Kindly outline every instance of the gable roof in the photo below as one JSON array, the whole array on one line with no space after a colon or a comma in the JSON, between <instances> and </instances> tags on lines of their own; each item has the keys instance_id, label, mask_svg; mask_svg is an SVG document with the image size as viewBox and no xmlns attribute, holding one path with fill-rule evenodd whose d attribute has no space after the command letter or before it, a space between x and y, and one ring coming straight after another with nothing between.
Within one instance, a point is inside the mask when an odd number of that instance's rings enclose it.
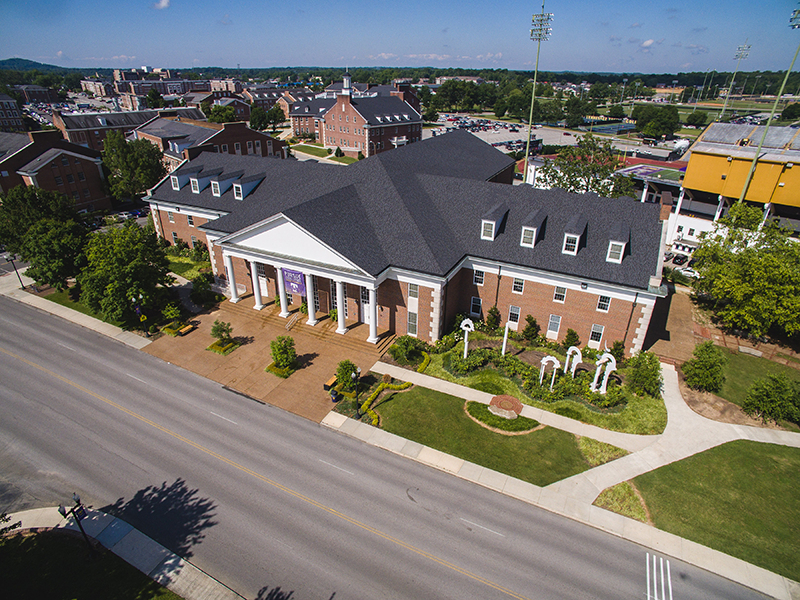
<instances>
[{"instance_id":1,"label":"gable roof","mask_svg":"<svg viewBox=\"0 0 800 600\"><path fill-rule=\"evenodd\" d=\"M421 115L405 102L396 96L376 96L374 97L351 98L350 103L370 125L396 125L421 121Z\"/></svg>"},{"instance_id":2,"label":"gable roof","mask_svg":"<svg viewBox=\"0 0 800 600\"><path fill-rule=\"evenodd\" d=\"M27 135L20 133L10 133L0 132L0 163L7 158L32 142Z\"/></svg>"},{"instance_id":3,"label":"gable roof","mask_svg":"<svg viewBox=\"0 0 800 600\"><path fill-rule=\"evenodd\" d=\"M127 127L134 128L160 116L179 116L190 119L202 120L206 117L199 109L189 108L176 108L172 109L114 112L82 113L70 114L58 113L66 128L71 130L80 129L94 129L106 127L113 128Z\"/></svg>"},{"instance_id":4,"label":"gable roof","mask_svg":"<svg viewBox=\"0 0 800 600\"><path fill-rule=\"evenodd\" d=\"M512 186L486 181L514 161L470 134L458 131L373 156L346 167L307 162L266 160L261 158L203 153L191 162L208 170L243 170L246 174L265 173L264 180L243 200L234 200L232 190L215 199L208 189L197 195L185 190L175 191L163 183L153 190L149 200L215 210L225 214L201 228L223 234L235 233L281 214L373 277L392 267L445 277L467 256L645 290L658 267L661 235L660 206L626 198L602 199L593 194L577 195L558 190L541 190L526 186ZM576 214L588 215L585 238L576 256L562 254L563 236ZM609 236L622 222L631 232L625 259L619 264L606 262ZM493 241L480 239L481 218L497 204L508 208L507 217ZM520 246L521 229L535 210L543 223L534 248Z\"/></svg>"}]
</instances>

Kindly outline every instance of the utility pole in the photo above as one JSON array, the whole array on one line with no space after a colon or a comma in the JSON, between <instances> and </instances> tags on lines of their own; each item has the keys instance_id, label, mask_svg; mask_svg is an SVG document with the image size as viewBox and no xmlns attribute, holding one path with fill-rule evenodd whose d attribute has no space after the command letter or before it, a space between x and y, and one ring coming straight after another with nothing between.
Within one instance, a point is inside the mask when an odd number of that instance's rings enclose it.
<instances>
[{"instance_id":1,"label":"utility pole","mask_svg":"<svg viewBox=\"0 0 800 600\"><path fill-rule=\"evenodd\" d=\"M528 129L528 137L526 146L526 150L523 180L526 181L528 174L528 166L530 158L530 146L532 131L532 125L538 70L539 58L541 42L547 40L552 30L550 26L553 17L553 13L544 13L545 0L542 1L542 10L540 14L534 14L532 18L532 26L530 32L530 40L537 42L537 50L531 103L529 116Z\"/></svg>"},{"instance_id":2,"label":"utility pole","mask_svg":"<svg viewBox=\"0 0 800 600\"><path fill-rule=\"evenodd\" d=\"M746 59L752 46L747 45L747 38L745 44L738 47L737 52L734 57L737 61L736 68L731 79L731 82L727 92L725 102L721 113L718 118L720 122L724 117L728 102L733 92L735 79L741 60Z\"/></svg>"}]
</instances>

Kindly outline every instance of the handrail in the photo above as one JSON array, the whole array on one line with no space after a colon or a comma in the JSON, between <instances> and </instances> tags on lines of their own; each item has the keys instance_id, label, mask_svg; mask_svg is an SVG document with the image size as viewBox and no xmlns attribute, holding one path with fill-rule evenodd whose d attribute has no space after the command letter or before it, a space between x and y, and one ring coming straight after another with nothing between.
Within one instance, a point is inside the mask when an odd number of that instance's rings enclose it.
<instances>
[{"instance_id":1,"label":"handrail","mask_svg":"<svg viewBox=\"0 0 800 600\"><path fill-rule=\"evenodd\" d=\"M296 323L298 319L298 315L296 314L291 317L291 318L287 323L285 327L287 331L291 329L292 326Z\"/></svg>"}]
</instances>

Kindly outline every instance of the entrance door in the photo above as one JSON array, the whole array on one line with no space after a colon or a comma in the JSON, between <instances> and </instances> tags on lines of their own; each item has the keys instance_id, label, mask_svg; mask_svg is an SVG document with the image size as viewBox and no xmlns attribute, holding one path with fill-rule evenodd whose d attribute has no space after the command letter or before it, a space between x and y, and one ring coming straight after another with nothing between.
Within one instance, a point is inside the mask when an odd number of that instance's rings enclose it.
<instances>
[{"instance_id":1,"label":"entrance door","mask_svg":"<svg viewBox=\"0 0 800 600\"><path fill-rule=\"evenodd\" d=\"M361 287L360 291L361 309L361 322L368 324L370 323L369 298L369 292L367 288Z\"/></svg>"},{"instance_id":2,"label":"entrance door","mask_svg":"<svg viewBox=\"0 0 800 600\"><path fill-rule=\"evenodd\" d=\"M260 290L263 297L268 297L268 286L265 268L263 264L257 263L256 267L258 279L260 286Z\"/></svg>"}]
</instances>

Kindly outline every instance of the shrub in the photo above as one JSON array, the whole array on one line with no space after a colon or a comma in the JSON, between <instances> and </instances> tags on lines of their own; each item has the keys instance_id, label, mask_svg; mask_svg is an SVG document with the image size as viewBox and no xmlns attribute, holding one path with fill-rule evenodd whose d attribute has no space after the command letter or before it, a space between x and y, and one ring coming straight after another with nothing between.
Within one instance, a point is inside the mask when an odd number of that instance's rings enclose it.
<instances>
[{"instance_id":1,"label":"shrub","mask_svg":"<svg viewBox=\"0 0 800 600\"><path fill-rule=\"evenodd\" d=\"M196 243L194 247L191 249L190 256L191 259L196 262L208 262L210 259L208 249L206 245L202 243Z\"/></svg>"},{"instance_id":2,"label":"shrub","mask_svg":"<svg viewBox=\"0 0 800 600\"><path fill-rule=\"evenodd\" d=\"M190 298L195 304L203 305L217 300L217 294L214 293L211 288L211 284L213 280L213 275L210 273L201 273L191 281L192 285L192 289L190 293Z\"/></svg>"},{"instance_id":3,"label":"shrub","mask_svg":"<svg viewBox=\"0 0 800 600\"><path fill-rule=\"evenodd\" d=\"M336 150L334 154L335 157L342 157L344 156L344 152L342 151L340 147L337 146Z\"/></svg>"},{"instance_id":4,"label":"shrub","mask_svg":"<svg viewBox=\"0 0 800 600\"><path fill-rule=\"evenodd\" d=\"M334 151L330 148L326 149L328 155L329 155Z\"/></svg>"},{"instance_id":5,"label":"shrub","mask_svg":"<svg viewBox=\"0 0 800 600\"><path fill-rule=\"evenodd\" d=\"M540 333L540 327L534 317L530 315L526 315L526 325L522 332L522 337L526 340L530 342L534 341L539 337Z\"/></svg>"},{"instance_id":6,"label":"shrub","mask_svg":"<svg viewBox=\"0 0 800 600\"><path fill-rule=\"evenodd\" d=\"M572 346L578 347L580 344L580 339L576 331L570 328L568 329L565 337L563 341L563 347L565 351Z\"/></svg>"},{"instance_id":7,"label":"shrub","mask_svg":"<svg viewBox=\"0 0 800 600\"><path fill-rule=\"evenodd\" d=\"M436 354L441 354L446 352L452 349L456 344L459 340L455 332L453 332L443 336L438 340L435 343L431 351Z\"/></svg>"},{"instance_id":8,"label":"shrub","mask_svg":"<svg viewBox=\"0 0 800 600\"><path fill-rule=\"evenodd\" d=\"M357 158L359 161L364 159L365 158L364 154L360 151L359 150L357 157Z\"/></svg>"},{"instance_id":9,"label":"shrub","mask_svg":"<svg viewBox=\"0 0 800 600\"><path fill-rule=\"evenodd\" d=\"M356 386L356 382L352 374L357 374L358 370L357 366L351 361L346 359L338 363L337 372L336 371L337 384L345 391L350 391L354 390Z\"/></svg>"},{"instance_id":10,"label":"shrub","mask_svg":"<svg viewBox=\"0 0 800 600\"><path fill-rule=\"evenodd\" d=\"M618 366L622 365L625 359L625 351L624 342L617 340L612 344L612 348L608 351L614 356Z\"/></svg>"},{"instance_id":11,"label":"shrub","mask_svg":"<svg viewBox=\"0 0 800 600\"><path fill-rule=\"evenodd\" d=\"M423 360L419 367L417 368L417 372L422 373L425 371L430 363L431 358L429 353L423 351L422 353L423 357Z\"/></svg>"},{"instance_id":12,"label":"shrub","mask_svg":"<svg viewBox=\"0 0 800 600\"><path fill-rule=\"evenodd\" d=\"M693 354L693 358L683 364L682 369L685 376L687 385L693 389L711 392L719 392L725 380L724 368L727 362L727 358L722 350L711 342L707 341L695 347Z\"/></svg>"},{"instance_id":13,"label":"shrub","mask_svg":"<svg viewBox=\"0 0 800 600\"><path fill-rule=\"evenodd\" d=\"M397 338L393 345L387 350L394 360L401 364L415 364L423 359L423 353L428 349L428 345L423 341L410 335L405 335Z\"/></svg>"},{"instance_id":14,"label":"shrub","mask_svg":"<svg viewBox=\"0 0 800 600\"><path fill-rule=\"evenodd\" d=\"M230 342L232 334L232 327L230 323L218 319L214 321L211 330L211 335L213 337L221 342Z\"/></svg>"},{"instance_id":15,"label":"shrub","mask_svg":"<svg viewBox=\"0 0 800 600\"><path fill-rule=\"evenodd\" d=\"M308 314L308 305L306 301L305 300L301 302L299 309L299 313L306 315Z\"/></svg>"},{"instance_id":16,"label":"shrub","mask_svg":"<svg viewBox=\"0 0 800 600\"><path fill-rule=\"evenodd\" d=\"M459 375L464 375L486 365L492 358L495 354L495 351L489 348L477 348L469 352L465 360L461 354L451 356L450 367L453 372Z\"/></svg>"},{"instance_id":17,"label":"shrub","mask_svg":"<svg viewBox=\"0 0 800 600\"><path fill-rule=\"evenodd\" d=\"M657 356L649 352L640 352L628 360L628 366L630 370L627 379L627 384L633 392L639 395L646 394L656 398L660 398L663 379L659 360Z\"/></svg>"},{"instance_id":18,"label":"shrub","mask_svg":"<svg viewBox=\"0 0 800 600\"><path fill-rule=\"evenodd\" d=\"M486 321L486 325L487 329L491 330L495 330L499 327L500 323L501 317L499 310L496 305L490 308L487 313Z\"/></svg>"},{"instance_id":19,"label":"shrub","mask_svg":"<svg viewBox=\"0 0 800 600\"><path fill-rule=\"evenodd\" d=\"M771 420L776 422L782 420L800 423L800 383L791 381L785 374L770 374L766 378L757 380L750 389L746 399L742 406L743 411L750 416L760 417L764 423Z\"/></svg>"},{"instance_id":20,"label":"shrub","mask_svg":"<svg viewBox=\"0 0 800 600\"><path fill-rule=\"evenodd\" d=\"M332 309L330 310L329 311L329 319L334 322L338 321L338 313L337 309Z\"/></svg>"},{"instance_id":21,"label":"shrub","mask_svg":"<svg viewBox=\"0 0 800 600\"><path fill-rule=\"evenodd\" d=\"M280 336L271 342L271 356L276 366L280 369L289 369L293 367L297 358L297 354L295 348L295 342L291 336Z\"/></svg>"},{"instance_id":22,"label":"shrub","mask_svg":"<svg viewBox=\"0 0 800 600\"><path fill-rule=\"evenodd\" d=\"M173 322L178 319L181 315L181 310L173 303L171 303L166 305L162 311L162 315L165 321Z\"/></svg>"},{"instance_id":23,"label":"shrub","mask_svg":"<svg viewBox=\"0 0 800 600\"><path fill-rule=\"evenodd\" d=\"M581 350L581 355L583 359L588 360L596 361L598 356L598 352L594 349L587 346Z\"/></svg>"}]
</instances>

